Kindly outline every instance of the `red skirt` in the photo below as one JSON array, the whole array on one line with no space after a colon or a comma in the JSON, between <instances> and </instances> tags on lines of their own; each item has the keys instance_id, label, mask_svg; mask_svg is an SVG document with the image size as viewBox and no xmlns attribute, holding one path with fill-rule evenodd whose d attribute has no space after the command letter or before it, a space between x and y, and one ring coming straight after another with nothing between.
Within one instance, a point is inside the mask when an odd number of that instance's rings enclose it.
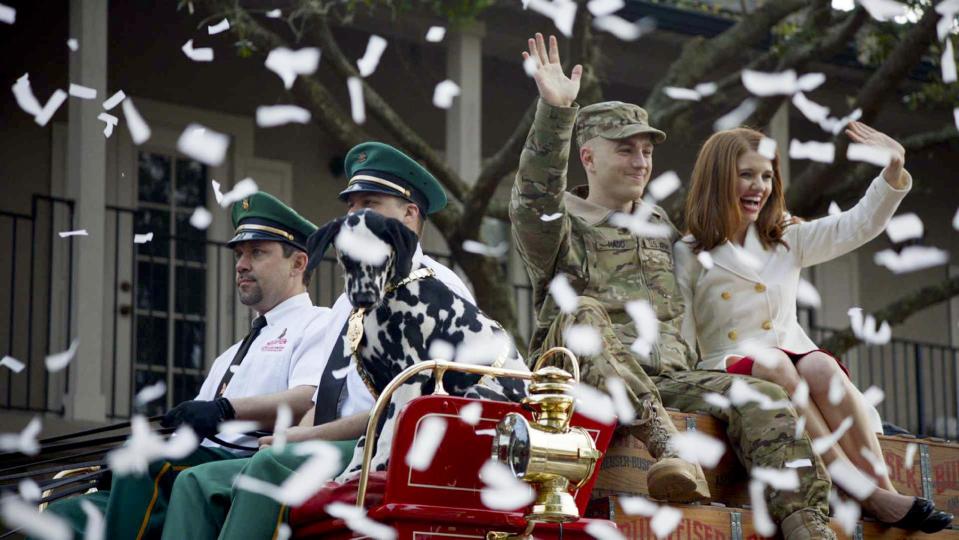
<instances>
[{"instance_id":1,"label":"red skirt","mask_svg":"<svg viewBox=\"0 0 959 540\"><path fill-rule=\"evenodd\" d=\"M845 365L829 351L822 349L817 349L801 353L797 353L780 348L777 348L787 355L794 365L805 356L814 352L821 352L834 359L844 373L849 377L849 372ZM726 368L726 372L730 373L751 376L755 362L754 360L747 356L742 358Z\"/></svg>"}]
</instances>

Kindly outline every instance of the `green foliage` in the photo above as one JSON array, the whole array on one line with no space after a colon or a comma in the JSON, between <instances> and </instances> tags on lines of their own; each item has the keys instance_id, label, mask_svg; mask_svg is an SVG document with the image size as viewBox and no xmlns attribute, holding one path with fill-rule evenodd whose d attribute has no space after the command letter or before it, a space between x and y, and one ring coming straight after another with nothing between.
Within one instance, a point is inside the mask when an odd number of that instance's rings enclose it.
<instances>
[{"instance_id":1,"label":"green foliage","mask_svg":"<svg viewBox=\"0 0 959 540\"><path fill-rule=\"evenodd\" d=\"M345 3L346 10L351 14L360 9L371 12L377 9L387 9L393 12L394 17L404 13L423 12L439 16L449 21L451 25L457 25L466 24L477 19L482 12L494 4L496 0L350 0Z\"/></svg>"}]
</instances>

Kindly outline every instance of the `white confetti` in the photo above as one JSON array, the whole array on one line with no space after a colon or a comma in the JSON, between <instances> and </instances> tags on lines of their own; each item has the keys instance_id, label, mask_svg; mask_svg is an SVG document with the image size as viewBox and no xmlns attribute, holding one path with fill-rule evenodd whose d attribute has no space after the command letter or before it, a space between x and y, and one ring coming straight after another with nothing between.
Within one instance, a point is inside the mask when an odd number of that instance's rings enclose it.
<instances>
[{"instance_id":1,"label":"white confetti","mask_svg":"<svg viewBox=\"0 0 959 540\"><path fill-rule=\"evenodd\" d=\"M784 463L784 466L788 468L799 468L812 467L813 465L812 461L808 458L801 458Z\"/></svg>"},{"instance_id":2,"label":"white confetti","mask_svg":"<svg viewBox=\"0 0 959 540\"><path fill-rule=\"evenodd\" d=\"M873 164L882 167L889 165L892 155L888 149L871 145L856 143L850 143L847 150L847 159L854 161L860 161Z\"/></svg>"},{"instance_id":3,"label":"white confetti","mask_svg":"<svg viewBox=\"0 0 959 540\"><path fill-rule=\"evenodd\" d=\"M430 360L442 360L453 361L455 354L455 347L450 343L444 340L436 339L431 344L428 353Z\"/></svg>"},{"instance_id":4,"label":"white confetti","mask_svg":"<svg viewBox=\"0 0 959 540\"><path fill-rule=\"evenodd\" d=\"M69 95L77 98L90 100L95 99L97 95L97 91L96 89L80 85L75 83L71 83L68 91Z\"/></svg>"},{"instance_id":5,"label":"white confetti","mask_svg":"<svg viewBox=\"0 0 959 540\"><path fill-rule=\"evenodd\" d=\"M728 398L733 405L738 406L751 402L757 402L762 410L773 410L783 408L787 408L791 406L790 401L786 400L778 401L774 402L770 397L755 389L741 378L737 377L733 381L727 394Z\"/></svg>"},{"instance_id":6,"label":"white confetti","mask_svg":"<svg viewBox=\"0 0 959 540\"><path fill-rule=\"evenodd\" d=\"M700 94L694 90L685 88L675 87L668 86L664 88L664 92L669 98L677 100L699 101L701 98Z\"/></svg>"},{"instance_id":7,"label":"white confetti","mask_svg":"<svg viewBox=\"0 0 959 540\"><path fill-rule=\"evenodd\" d=\"M357 61L358 69L361 77L367 77L374 72L387 45L387 41L383 38L377 35L371 35L368 41L364 56Z\"/></svg>"},{"instance_id":8,"label":"white confetti","mask_svg":"<svg viewBox=\"0 0 959 540\"><path fill-rule=\"evenodd\" d=\"M573 386L572 394L576 399L576 411L598 422L605 424L612 424L616 421L617 415L612 400L609 395L585 383L578 383Z\"/></svg>"},{"instance_id":9,"label":"white confetti","mask_svg":"<svg viewBox=\"0 0 959 540\"><path fill-rule=\"evenodd\" d=\"M363 87L362 80L357 77L348 77L347 84L350 98L352 119L356 124L363 124L366 118L365 113L365 105L363 95Z\"/></svg>"},{"instance_id":10,"label":"white confetti","mask_svg":"<svg viewBox=\"0 0 959 540\"><path fill-rule=\"evenodd\" d=\"M884 266L894 273L899 274L915 271L945 264L949 258L949 253L936 247L915 245L905 247L898 253L891 249L882 250L874 254L874 262L878 265Z\"/></svg>"},{"instance_id":11,"label":"white confetti","mask_svg":"<svg viewBox=\"0 0 959 540\"><path fill-rule=\"evenodd\" d=\"M225 18L218 23L214 25L208 25L208 35L213 35L221 33L228 30L230 27L230 22Z\"/></svg>"},{"instance_id":12,"label":"white confetti","mask_svg":"<svg viewBox=\"0 0 959 540\"><path fill-rule=\"evenodd\" d=\"M579 302L577 293L570 284L567 276L562 273L558 273L551 281L549 285L549 292L562 313L572 314L578 306Z\"/></svg>"},{"instance_id":13,"label":"white confetti","mask_svg":"<svg viewBox=\"0 0 959 540\"><path fill-rule=\"evenodd\" d=\"M307 124L311 119L311 115L310 111L295 105L276 105L274 106L258 106L256 112L256 122L258 127L272 127L290 123L294 123Z\"/></svg>"},{"instance_id":14,"label":"white confetti","mask_svg":"<svg viewBox=\"0 0 959 540\"><path fill-rule=\"evenodd\" d=\"M885 320L877 329L875 318L871 315L863 316L863 312L861 308L852 307L847 312L850 319L850 325L854 335L867 344L878 345L883 345L889 342L891 335L891 328Z\"/></svg>"},{"instance_id":15,"label":"white confetti","mask_svg":"<svg viewBox=\"0 0 959 540\"><path fill-rule=\"evenodd\" d=\"M271 18L279 18L283 15L281 9L277 8L266 12L266 17Z\"/></svg>"},{"instance_id":16,"label":"white confetti","mask_svg":"<svg viewBox=\"0 0 959 540\"><path fill-rule=\"evenodd\" d=\"M759 481L775 490L784 491L797 491L800 486L799 476L795 468L778 469L763 467L753 467L751 470L751 475L753 479Z\"/></svg>"},{"instance_id":17,"label":"white confetti","mask_svg":"<svg viewBox=\"0 0 959 540\"><path fill-rule=\"evenodd\" d=\"M765 485L756 479L749 482L749 491L753 514L753 524L756 532L759 536L766 537L773 537L776 531L776 527L769 514L764 494L765 490Z\"/></svg>"},{"instance_id":18,"label":"white confetti","mask_svg":"<svg viewBox=\"0 0 959 540\"><path fill-rule=\"evenodd\" d=\"M511 338L504 332L496 332L492 338L467 337L457 348L454 362L483 365L490 365L498 359L508 357L514 348Z\"/></svg>"},{"instance_id":19,"label":"white confetti","mask_svg":"<svg viewBox=\"0 0 959 540\"><path fill-rule=\"evenodd\" d=\"M281 452L285 448L286 442L286 434L293 421L293 415L292 410L287 403L280 403L277 407L273 432L273 446L277 452Z\"/></svg>"},{"instance_id":20,"label":"white confetti","mask_svg":"<svg viewBox=\"0 0 959 540\"><path fill-rule=\"evenodd\" d=\"M21 76L12 87L12 91L19 106L27 113L33 116L39 114L42 108L34 94L29 79L28 73Z\"/></svg>"},{"instance_id":21,"label":"white confetti","mask_svg":"<svg viewBox=\"0 0 959 540\"><path fill-rule=\"evenodd\" d=\"M797 385L790 398L792 402L797 409L804 409L809 403L809 387L805 379L800 378L799 382Z\"/></svg>"},{"instance_id":22,"label":"white confetti","mask_svg":"<svg viewBox=\"0 0 959 540\"><path fill-rule=\"evenodd\" d=\"M705 83L700 83L695 86L694 89L701 97L707 97L713 95L718 89L717 83L713 82L703 82Z\"/></svg>"},{"instance_id":23,"label":"white confetti","mask_svg":"<svg viewBox=\"0 0 959 540\"><path fill-rule=\"evenodd\" d=\"M904 459L905 465L906 470L911 470L914 464L915 456L918 450L918 444L914 443L908 443L906 447Z\"/></svg>"},{"instance_id":24,"label":"white confetti","mask_svg":"<svg viewBox=\"0 0 959 540\"><path fill-rule=\"evenodd\" d=\"M659 321L657 313L648 302L644 300L634 300L626 303L625 308L627 312L636 325L638 335L631 348L635 352L640 355L647 358L652 348L658 340L659 334Z\"/></svg>"},{"instance_id":25,"label":"white confetti","mask_svg":"<svg viewBox=\"0 0 959 540\"><path fill-rule=\"evenodd\" d=\"M285 47L280 47L270 51L264 65L279 76L287 89L291 88L297 76L304 76L313 74L317 69L320 58L320 50L316 48L305 48L294 51Z\"/></svg>"},{"instance_id":26,"label":"white confetti","mask_svg":"<svg viewBox=\"0 0 959 540\"><path fill-rule=\"evenodd\" d=\"M789 152L790 159L807 159L824 163L833 163L835 156L835 147L833 143L829 142L822 142L814 141L802 142L792 138L790 145Z\"/></svg>"},{"instance_id":27,"label":"white confetti","mask_svg":"<svg viewBox=\"0 0 959 540\"><path fill-rule=\"evenodd\" d=\"M131 433L125 444L109 452L106 456L108 467L117 475L134 474L144 474L147 470L150 462L161 458L181 459L194 451L199 444L199 440L190 426L182 424L171 437L166 441L159 435L152 430L146 418L141 415L134 415L131 419Z\"/></svg>"},{"instance_id":28,"label":"white confetti","mask_svg":"<svg viewBox=\"0 0 959 540\"><path fill-rule=\"evenodd\" d=\"M103 108L106 110L111 110L123 101L126 97L125 93L121 89L112 95L112 96L102 103Z\"/></svg>"},{"instance_id":29,"label":"white confetti","mask_svg":"<svg viewBox=\"0 0 959 540\"><path fill-rule=\"evenodd\" d=\"M36 123L41 126L45 126L52 117L67 98L68 97L67 93L59 89L56 89L50 98L38 114L34 118Z\"/></svg>"},{"instance_id":30,"label":"white confetti","mask_svg":"<svg viewBox=\"0 0 959 540\"><path fill-rule=\"evenodd\" d=\"M529 0L525 4L526 8L538 12L551 19L556 27L564 36L569 37L571 36L577 8L577 3L573 0Z\"/></svg>"},{"instance_id":31,"label":"white confetti","mask_svg":"<svg viewBox=\"0 0 959 540\"><path fill-rule=\"evenodd\" d=\"M186 56L193 61L198 62L211 62L214 58L214 54L213 49L208 47L194 49L192 38L183 45L181 49Z\"/></svg>"},{"instance_id":32,"label":"white confetti","mask_svg":"<svg viewBox=\"0 0 959 540\"><path fill-rule=\"evenodd\" d=\"M793 96L792 101L793 105L810 121L818 124L824 122L829 116L830 109L829 108L814 102L807 98L804 93L798 92Z\"/></svg>"},{"instance_id":33,"label":"white confetti","mask_svg":"<svg viewBox=\"0 0 959 540\"><path fill-rule=\"evenodd\" d=\"M196 207L191 215L189 222L192 226L200 230L206 230L212 222L213 216L205 207Z\"/></svg>"},{"instance_id":34,"label":"white confetti","mask_svg":"<svg viewBox=\"0 0 959 540\"><path fill-rule=\"evenodd\" d=\"M835 135L844 129L850 122L855 121L861 118L862 110L857 108L848 115L840 119L832 117L827 118L818 123L822 129Z\"/></svg>"},{"instance_id":35,"label":"white confetti","mask_svg":"<svg viewBox=\"0 0 959 540\"><path fill-rule=\"evenodd\" d=\"M861 515L861 506L854 501L843 501L838 495L835 489L832 489L830 493L830 505L832 508L833 517L838 521L844 532L848 537L853 538L857 526Z\"/></svg>"},{"instance_id":36,"label":"white confetti","mask_svg":"<svg viewBox=\"0 0 959 540\"><path fill-rule=\"evenodd\" d=\"M341 470L341 461L340 452L332 445L325 441L319 440L312 440L307 448L301 442L296 448L298 454L300 450L308 450L313 455L279 486L251 477L243 475L238 475L235 480L234 487L266 496L288 506L300 506L316 493Z\"/></svg>"},{"instance_id":37,"label":"white confetti","mask_svg":"<svg viewBox=\"0 0 959 540\"><path fill-rule=\"evenodd\" d=\"M713 131L721 131L733 128L738 127L755 111L758 105L758 101L754 98L748 98L737 107L714 122L713 127Z\"/></svg>"},{"instance_id":38,"label":"white confetti","mask_svg":"<svg viewBox=\"0 0 959 540\"><path fill-rule=\"evenodd\" d=\"M821 297L816 288L810 283L804 279L800 278L797 288L797 303L802 306L817 308L821 307Z\"/></svg>"},{"instance_id":39,"label":"white confetti","mask_svg":"<svg viewBox=\"0 0 959 540\"><path fill-rule=\"evenodd\" d=\"M461 91L459 86L451 80L446 79L437 84L434 90L433 99L434 106L444 109L448 109L452 106L453 100L456 96L459 96Z\"/></svg>"},{"instance_id":40,"label":"white confetti","mask_svg":"<svg viewBox=\"0 0 959 540\"><path fill-rule=\"evenodd\" d=\"M794 437L795 440L799 440L802 439L805 432L806 424L806 416L800 416L797 420L795 428Z\"/></svg>"},{"instance_id":41,"label":"white confetti","mask_svg":"<svg viewBox=\"0 0 959 540\"><path fill-rule=\"evenodd\" d=\"M141 406L165 396L166 394L166 384L161 380L154 384L146 386L139 391L134 398L134 402L137 406Z\"/></svg>"},{"instance_id":42,"label":"white confetti","mask_svg":"<svg viewBox=\"0 0 959 540\"><path fill-rule=\"evenodd\" d=\"M657 238L669 238L672 233L669 225L661 223L653 223L648 219L652 216L653 209L652 205L646 204L636 204L633 213L629 214L618 212L614 213L609 219L610 224L617 227L623 227L629 229L632 234L638 237Z\"/></svg>"},{"instance_id":43,"label":"white confetti","mask_svg":"<svg viewBox=\"0 0 959 540\"><path fill-rule=\"evenodd\" d=\"M959 230L959 209L957 209L952 221L952 225L955 230ZM959 119L959 109L956 109L957 113L957 119Z\"/></svg>"},{"instance_id":44,"label":"white confetti","mask_svg":"<svg viewBox=\"0 0 959 540\"><path fill-rule=\"evenodd\" d=\"M122 109L134 144L139 145L143 143L149 139L151 135L151 130L135 107L131 99L124 99L122 102Z\"/></svg>"},{"instance_id":45,"label":"white confetti","mask_svg":"<svg viewBox=\"0 0 959 540\"><path fill-rule=\"evenodd\" d=\"M626 515L640 515L648 517L652 517L657 511L660 505L644 497L638 496L620 496L617 500L621 508Z\"/></svg>"},{"instance_id":46,"label":"white confetti","mask_svg":"<svg viewBox=\"0 0 959 540\"><path fill-rule=\"evenodd\" d=\"M337 235L334 244L338 252L362 263L373 265L382 265L392 253L392 248L361 223L360 226L354 227L343 226Z\"/></svg>"},{"instance_id":47,"label":"white confetti","mask_svg":"<svg viewBox=\"0 0 959 540\"><path fill-rule=\"evenodd\" d=\"M230 421L222 422L217 426L217 434L230 435L244 434L246 433L255 431L260 428L260 424L256 421L244 420L232 420Z\"/></svg>"},{"instance_id":48,"label":"white confetti","mask_svg":"<svg viewBox=\"0 0 959 540\"><path fill-rule=\"evenodd\" d=\"M817 438L812 441L812 450L818 455L820 455L832 448L853 424L853 419L851 416L846 418L841 422L839 427L834 432L822 437Z\"/></svg>"},{"instance_id":49,"label":"white confetti","mask_svg":"<svg viewBox=\"0 0 959 540\"><path fill-rule=\"evenodd\" d=\"M625 540L625 538L619 531L616 526L608 522L600 520L591 520L584 529L587 534L598 540Z\"/></svg>"},{"instance_id":50,"label":"white confetti","mask_svg":"<svg viewBox=\"0 0 959 540\"><path fill-rule=\"evenodd\" d=\"M861 447L860 450L861 455L868 461L869 461L873 468L874 474L878 476L885 476L888 472L888 468L883 460L869 449L865 447Z\"/></svg>"},{"instance_id":51,"label":"white confetti","mask_svg":"<svg viewBox=\"0 0 959 540\"><path fill-rule=\"evenodd\" d=\"M660 539L667 538L678 526L682 519L682 513L680 509L662 505L653 517L650 523L650 526L655 536Z\"/></svg>"},{"instance_id":52,"label":"white confetti","mask_svg":"<svg viewBox=\"0 0 959 540\"><path fill-rule=\"evenodd\" d=\"M959 130L959 108L954 108L953 110L954 118L954 122L956 126L957 130ZM955 228L959 229L959 226L955 227Z\"/></svg>"},{"instance_id":53,"label":"white confetti","mask_svg":"<svg viewBox=\"0 0 959 540\"><path fill-rule=\"evenodd\" d=\"M140 234L134 234L134 244L145 244L153 240L154 235L153 231L148 233Z\"/></svg>"},{"instance_id":54,"label":"white confetti","mask_svg":"<svg viewBox=\"0 0 959 540\"><path fill-rule=\"evenodd\" d=\"M18 491L22 499L31 502L36 502L42 497L42 493L38 484L34 480L27 478L20 481L18 485Z\"/></svg>"},{"instance_id":55,"label":"white confetti","mask_svg":"<svg viewBox=\"0 0 959 540\"><path fill-rule=\"evenodd\" d=\"M39 452L40 448L37 436L40 432L42 428L41 418L34 416L21 432L17 433L0 433L0 451L7 452L16 451L31 456L35 455Z\"/></svg>"},{"instance_id":56,"label":"white confetti","mask_svg":"<svg viewBox=\"0 0 959 540\"><path fill-rule=\"evenodd\" d=\"M344 520L346 526L361 537L367 537L379 540L394 540L397 536L396 530L391 527L375 521L366 516L366 510L353 505L340 502L334 502L326 506L325 509L330 516Z\"/></svg>"},{"instance_id":57,"label":"white confetti","mask_svg":"<svg viewBox=\"0 0 959 540\"><path fill-rule=\"evenodd\" d=\"M192 123L184 129L177 142L177 149L184 154L205 164L216 167L223 163L230 140L229 136L196 123Z\"/></svg>"},{"instance_id":58,"label":"white confetti","mask_svg":"<svg viewBox=\"0 0 959 540\"><path fill-rule=\"evenodd\" d=\"M54 373L62 370L68 365L75 355L79 345L79 339L74 339L69 348L65 351L48 355L45 359L45 367L49 372Z\"/></svg>"},{"instance_id":59,"label":"white confetti","mask_svg":"<svg viewBox=\"0 0 959 540\"><path fill-rule=\"evenodd\" d=\"M479 401L473 401L459 410L459 418L465 423L471 426L477 425L481 419L482 411L482 403Z\"/></svg>"},{"instance_id":60,"label":"white confetti","mask_svg":"<svg viewBox=\"0 0 959 540\"><path fill-rule=\"evenodd\" d=\"M876 407L884 398L884 394L883 390L876 386L870 386L862 395L865 404L870 407Z\"/></svg>"},{"instance_id":61,"label":"white confetti","mask_svg":"<svg viewBox=\"0 0 959 540\"><path fill-rule=\"evenodd\" d=\"M602 341L598 330L589 325L575 324L568 327L563 334L565 344L576 354L584 356L592 356L600 353L603 349Z\"/></svg>"},{"instance_id":62,"label":"white confetti","mask_svg":"<svg viewBox=\"0 0 959 540\"><path fill-rule=\"evenodd\" d=\"M441 26L431 26L428 30L425 37L426 41L434 43L441 42L444 38L446 33L446 29Z\"/></svg>"},{"instance_id":63,"label":"white confetti","mask_svg":"<svg viewBox=\"0 0 959 540\"><path fill-rule=\"evenodd\" d=\"M491 428L487 429L483 429L474 431L476 435L482 437L492 437L496 436L496 430Z\"/></svg>"},{"instance_id":64,"label":"white confetti","mask_svg":"<svg viewBox=\"0 0 959 540\"><path fill-rule=\"evenodd\" d=\"M83 539L86 540L102 540L105 536L105 522L103 514L95 504L85 499L80 499L80 505L86 516L86 522Z\"/></svg>"},{"instance_id":65,"label":"white confetti","mask_svg":"<svg viewBox=\"0 0 959 540\"><path fill-rule=\"evenodd\" d=\"M509 250L509 246L508 242L501 242L495 246L489 246L483 243L473 240L465 240L462 245L463 250L470 253L496 258L501 258L505 256Z\"/></svg>"},{"instance_id":66,"label":"white confetti","mask_svg":"<svg viewBox=\"0 0 959 540\"><path fill-rule=\"evenodd\" d=\"M62 238L74 236L87 236L89 235L86 229L79 229L81 230L63 231L58 233L59 237Z\"/></svg>"},{"instance_id":67,"label":"white confetti","mask_svg":"<svg viewBox=\"0 0 959 540\"><path fill-rule=\"evenodd\" d=\"M533 501L535 495L530 485L515 477L509 468L503 463L491 459L486 461L479 471L479 477L486 485L481 492L481 500L484 506L493 510L511 511L526 507Z\"/></svg>"},{"instance_id":68,"label":"white confetti","mask_svg":"<svg viewBox=\"0 0 959 540\"><path fill-rule=\"evenodd\" d=\"M889 237L891 242L898 243L915 238L921 238L924 233L924 229L923 224L919 216L914 213L907 213L898 215L890 219L885 231Z\"/></svg>"},{"instance_id":69,"label":"white confetti","mask_svg":"<svg viewBox=\"0 0 959 540\"><path fill-rule=\"evenodd\" d=\"M828 391L828 399L831 405L838 405L845 396L846 392L845 377L847 376L841 371L836 371L830 379Z\"/></svg>"},{"instance_id":70,"label":"white confetti","mask_svg":"<svg viewBox=\"0 0 959 540\"><path fill-rule=\"evenodd\" d=\"M772 160L776 157L777 143L775 139L763 136L758 146L757 153L770 160Z\"/></svg>"},{"instance_id":71,"label":"white confetti","mask_svg":"<svg viewBox=\"0 0 959 540\"><path fill-rule=\"evenodd\" d=\"M858 500L865 500L878 488L874 479L864 474L846 460L841 459L837 459L828 465L827 469L832 479L834 484L841 488L852 496Z\"/></svg>"},{"instance_id":72,"label":"white confetti","mask_svg":"<svg viewBox=\"0 0 959 540\"><path fill-rule=\"evenodd\" d=\"M657 201L661 201L665 199L673 193L680 187L681 183L679 176L673 171L667 171L649 182L646 189L649 194Z\"/></svg>"},{"instance_id":73,"label":"white confetti","mask_svg":"<svg viewBox=\"0 0 959 540\"><path fill-rule=\"evenodd\" d=\"M627 394L627 389L625 383L619 377L610 377L606 379L606 388L612 400L613 405L620 424L627 425L632 423L635 419L635 410Z\"/></svg>"},{"instance_id":74,"label":"white confetti","mask_svg":"<svg viewBox=\"0 0 959 540\"><path fill-rule=\"evenodd\" d=\"M244 179L236 183L231 191L223 195L219 203L221 207L225 208L236 202L252 195L259 191L257 184L252 178L244 178Z\"/></svg>"},{"instance_id":75,"label":"white confetti","mask_svg":"<svg viewBox=\"0 0 959 540\"><path fill-rule=\"evenodd\" d=\"M716 393L711 392L703 395L703 400L708 404L721 409L728 409L731 405L731 401L723 395Z\"/></svg>"},{"instance_id":76,"label":"white confetti","mask_svg":"<svg viewBox=\"0 0 959 540\"><path fill-rule=\"evenodd\" d=\"M289 540L292 536L292 528L286 523L282 523L278 526L275 540Z\"/></svg>"},{"instance_id":77,"label":"white confetti","mask_svg":"<svg viewBox=\"0 0 959 540\"><path fill-rule=\"evenodd\" d=\"M405 459L406 464L415 471L427 471L446 433L447 423L444 418L437 416L427 416L418 424L412 445L410 447Z\"/></svg>"},{"instance_id":78,"label":"white confetti","mask_svg":"<svg viewBox=\"0 0 959 540\"><path fill-rule=\"evenodd\" d=\"M5 355L0 361L0 367L6 367L12 371L16 373L20 372L25 368L25 364L11 356Z\"/></svg>"},{"instance_id":79,"label":"white confetti","mask_svg":"<svg viewBox=\"0 0 959 540\"><path fill-rule=\"evenodd\" d=\"M763 97L775 95L793 95L798 89L798 83L797 76L794 70L789 70L781 72L770 73L744 69L741 74L741 78L743 85L748 91L757 96Z\"/></svg>"},{"instance_id":80,"label":"white confetti","mask_svg":"<svg viewBox=\"0 0 959 540\"><path fill-rule=\"evenodd\" d=\"M15 24L16 12L15 8L10 7L4 4L0 4L0 21L9 24Z\"/></svg>"},{"instance_id":81,"label":"white confetti","mask_svg":"<svg viewBox=\"0 0 959 540\"><path fill-rule=\"evenodd\" d=\"M553 221L562 217L563 217L563 213L555 213L553 214L542 215L540 218L542 221L547 222ZM955 221L959 222L959 217L957 217ZM957 216L959 216L959 211L957 211ZM955 228L959 229L959 225Z\"/></svg>"},{"instance_id":82,"label":"white confetti","mask_svg":"<svg viewBox=\"0 0 959 540\"><path fill-rule=\"evenodd\" d=\"M5 523L11 530L18 529L26 536L41 538L45 540L71 540L74 535L67 521L51 512L38 512L36 506L23 501L16 497L5 497L0 504L0 515ZM3 10L0 8L0 20L3 16Z\"/></svg>"},{"instance_id":83,"label":"white confetti","mask_svg":"<svg viewBox=\"0 0 959 540\"><path fill-rule=\"evenodd\" d=\"M118 118L115 116L105 112L101 112L97 118L105 123L103 132L105 137L109 138L112 134L115 127L118 123Z\"/></svg>"},{"instance_id":84,"label":"white confetti","mask_svg":"<svg viewBox=\"0 0 959 540\"><path fill-rule=\"evenodd\" d=\"M634 41L643 36L654 31L656 27L654 18L649 17L645 17L634 22L625 19L615 15L606 15L593 20L593 26L599 30L608 32L623 41Z\"/></svg>"},{"instance_id":85,"label":"white confetti","mask_svg":"<svg viewBox=\"0 0 959 540\"><path fill-rule=\"evenodd\" d=\"M832 216L841 214L843 212L839 206L835 201L831 201L828 210L828 215Z\"/></svg>"},{"instance_id":86,"label":"white confetti","mask_svg":"<svg viewBox=\"0 0 959 540\"><path fill-rule=\"evenodd\" d=\"M714 267L714 263L713 258L709 252L705 251L701 251L701 252L697 254L697 258L700 263L704 269L708 270Z\"/></svg>"},{"instance_id":87,"label":"white confetti","mask_svg":"<svg viewBox=\"0 0 959 540\"><path fill-rule=\"evenodd\" d=\"M590 0L587 4L587 8L594 17L600 17L613 14L623 8L626 3L622 0Z\"/></svg>"},{"instance_id":88,"label":"white confetti","mask_svg":"<svg viewBox=\"0 0 959 540\"><path fill-rule=\"evenodd\" d=\"M215 180L211 180L211 184L214 194L217 203L222 205L223 195L220 188L221 184Z\"/></svg>"},{"instance_id":89,"label":"white confetti","mask_svg":"<svg viewBox=\"0 0 959 540\"><path fill-rule=\"evenodd\" d=\"M907 15L908 7L904 4L891 0L857 0L875 20L882 21L888 21L897 17L901 17Z\"/></svg>"},{"instance_id":90,"label":"white confetti","mask_svg":"<svg viewBox=\"0 0 959 540\"><path fill-rule=\"evenodd\" d=\"M705 468L715 468L725 452L725 443L700 431L685 431L674 434L670 440L671 447L678 453L679 457L686 461L699 464Z\"/></svg>"},{"instance_id":91,"label":"white confetti","mask_svg":"<svg viewBox=\"0 0 959 540\"><path fill-rule=\"evenodd\" d=\"M825 74L817 72L813 73L808 73L799 77L797 80L797 86L800 91L810 92L817 88L826 81Z\"/></svg>"},{"instance_id":92,"label":"white confetti","mask_svg":"<svg viewBox=\"0 0 959 540\"><path fill-rule=\"evenodd\" d=\"M533 77L537 70L537 63L536 59L531 56L524 58L523 65L524 71L528 77Z\"/></svg>"}]
</instances>

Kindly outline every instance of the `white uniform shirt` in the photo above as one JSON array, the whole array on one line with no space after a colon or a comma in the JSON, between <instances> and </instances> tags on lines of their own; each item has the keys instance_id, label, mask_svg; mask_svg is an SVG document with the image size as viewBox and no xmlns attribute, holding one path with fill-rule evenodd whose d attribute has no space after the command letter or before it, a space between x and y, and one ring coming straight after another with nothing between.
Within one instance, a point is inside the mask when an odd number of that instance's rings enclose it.
<instances>
[{"instance_id":1,"label":"white uniform shirt","mask_svg":"<svg viewBox=\"0 0 959 540\"><path fill-rule=\"evenodd\" d=\"M282 392L297 386L316 386L325 366L325 356L318 356L313 336L326 334L330 325L331 309L314 306L308 294L303 293L285 300L264 314L268 323L252 343L246 355L235 371L223 395L228 398L241 398ZM214 362L197 396L197 400L215 400L218 386L241 344L242 340L223 352ZM257 446L257 439L240 434L219 436L222 440L245 446ZM204 446L218 446L205 438ZM261 426L271 430L273 426Z\"/></svg>"},{"instance_id":2,"label":"white uniform shirt","mask_svg":"<svg viewBox=\"0 0 959 540\"><path fill-rule=\"evenodd\" d=\"M355 368L348 370L346 383L347 397L341 402L337 417L346 417L372 409L375 401ZM446 285L455 293L475 305L475 300L472 294L457 274L448 268L423 253L422 248L418 245L412 260L412 269L424 266L434 270L436 278ZM345 324L353 308L345 294L341 294L332 307L332 315L328 326L330 332L324 337L325 343L318 350L324 359L324 365L332 352L340 332ZM314 394L313 398L314 404L317 398L318 389Z\"/></svg>"}]
</instances>

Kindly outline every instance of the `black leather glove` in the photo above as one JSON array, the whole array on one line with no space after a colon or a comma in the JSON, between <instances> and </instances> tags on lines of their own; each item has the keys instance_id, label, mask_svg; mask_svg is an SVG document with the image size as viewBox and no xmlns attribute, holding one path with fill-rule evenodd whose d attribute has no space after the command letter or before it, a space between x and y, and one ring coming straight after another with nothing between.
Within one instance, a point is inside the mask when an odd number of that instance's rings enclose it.
<instances>
[{"instance_id":1,"label":"black leather glove","mask_svg":"<svg viewBox=\"0 0 959 540\"><path fill-rule=\"evenodd\" d=\"M212 401L198 400L192 400L181 403L166 413L161 422L162 427L173 428L179 427L183 423L191 426L199 437L209 437L215 435L218 431L218 423L225 421L235 419L235 411L227 398L219 397Z\"/></svg>"}]
</instances>

